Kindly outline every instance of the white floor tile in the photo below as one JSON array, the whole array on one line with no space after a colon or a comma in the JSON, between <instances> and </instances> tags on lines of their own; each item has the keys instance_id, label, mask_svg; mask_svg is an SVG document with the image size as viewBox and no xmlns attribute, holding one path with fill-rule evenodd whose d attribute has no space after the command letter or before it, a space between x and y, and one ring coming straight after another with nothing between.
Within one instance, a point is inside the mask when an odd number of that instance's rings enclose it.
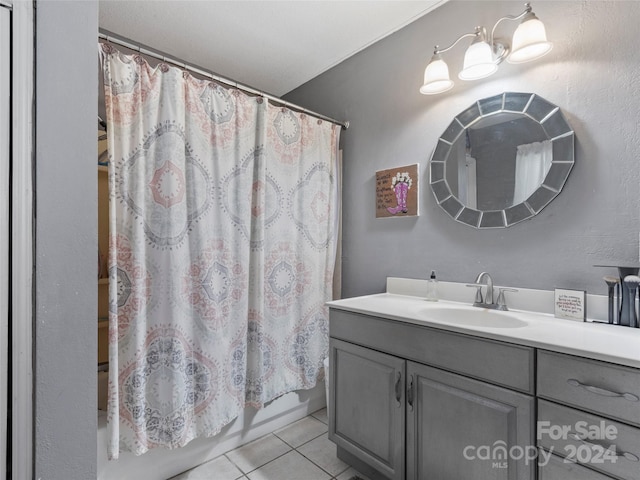
<instances>
[{"instance_id":1,"label":"white floor tile","mask_svg":"<svg viewBox=\"0 0 640 480\"><path fill-rule=\"evenodd\" d=\"M327 472L333 476L335 476L348 469L349 465L337 458L336 451L336 445L328 439L327 434L318 437L303 445L296 450Z\"/></svg>"},{"instance_id":2,"label":"white floor tile","mask_svg":"<svg viewBox=\"0 0 640 480\"><path fill-rule=\"evenodd\" d=\"M235 480L243 477L243 473L232 463L224 456L220 456L213 460L197 467L174 478L173 480Z\"/></svg>"},{"instance_id":3,"label":"white floor tile","mask_svg":"<svg viewBox=\"0 0 640 480\"><path fill-rule=\"evenodd\" d=\"M308 416L285 427L273 433L288 444L295 448L296 448L326 432L327 432L327 425L316 419L310 416Z\"/></svg>"},{"instance_id":4,"label":"white floor tile","mask_svg":"<svg viewBox=\"0 0 640 480\"><path fill-rule=\"evenodd\" d=\"M328 424L327 410L328 409L324 408L322 409L317 411L313 413L312 412L312 416L320 421L325 424Z\"/></svg>"},{"instance_id":5,"label":"white floor tile","mask_svg":"<svg viewBox=\"0 0 640 480\"><path fill-rule=\"evenodd\" d=\"M337 458L335 444L329 441L327 436L328 422L326 407L275 432L229 452L224 455L175 477L171 480L349 480L356 475L365 480L370 480Z\"/></svg>"},{"instance_id":6,"label":"white floor tile","mask_svg":"<svg viewBox=\"0 0 640 480\"><path fill-rule=\"evenodd\" d=\"M291 447L274 435L270 434L232 451L225 454L242 472L247 473L260 467L291 450Z\"/></svg>"},{"instance_id":7,"label":"white floor tile","mask_svg":"<svg viewBox=\"0 0 640 480\"><path fill-rule=\"evenodd\" d=\"M361 474L351 467L347 470L338 476L337 475L336 480L349 480L353 477L356 476L363 480L369 480L369 478Z\"/></svg>"},{"instance_id":8,"label":"white floor tile","mask_svg":"<svg viewBox=\"0 0 640 480\"><path fill-rule=\"evenodd\" d=\"M304 457L299 453L295 451L291 451L283 456L248 474L249 480L329 480L332 477Z\"/></svg>"}]
</instances>

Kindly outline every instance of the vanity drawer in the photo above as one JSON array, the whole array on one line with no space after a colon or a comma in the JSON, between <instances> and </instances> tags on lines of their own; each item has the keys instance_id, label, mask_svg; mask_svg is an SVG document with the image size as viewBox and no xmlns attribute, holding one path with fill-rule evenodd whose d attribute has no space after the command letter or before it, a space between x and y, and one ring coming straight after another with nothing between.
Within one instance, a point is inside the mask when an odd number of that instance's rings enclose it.
<instances>
[{"instance_id":1,"label":"vanity drawer","mask_svg":"<svg viewBox=\"0 0 640 480\"><path fill-rule=\"evenodd\" d=\"M538 427L537 437L540 446L553 453L584 464L588 464L590 468L626 480L640 480L640 429L543 400L538 400Z\"/></svg>"},{"instance_id":2,"label":"vanity drawer","mask_svg":"<svg viewBox=\"0 0 640 480\"><path fill-rule=\"evenodd\" d=\"M589 469L575 463L569 462L555 455L552 454L547 464L539 466L539 471L538 480L611 480L612 477L607 476L603 474Z\"/></svg>"},{"instance_id":3,"label":"vanity drawer","mask_svg":"<svg viewBox=\"0 0 640 480\"><path fill-rule=\"evenodd\" d=\"M537 364L538 396L561 402L640 426L640 370L574 356L539 350Z\"/></svg>"},{"instance_id":4,"label":"vanity drawer","mask_svg":"<svg viewBox=\"0 0 640 480\"><path fill-rule=\"evenodd\" d=\"M469 376L530 394L534 391L533 385L534 353L532 348L455 333L405 322L367 315L330 309L330 337L360 345L421 363Z\"/></svg>"}]
</instances>

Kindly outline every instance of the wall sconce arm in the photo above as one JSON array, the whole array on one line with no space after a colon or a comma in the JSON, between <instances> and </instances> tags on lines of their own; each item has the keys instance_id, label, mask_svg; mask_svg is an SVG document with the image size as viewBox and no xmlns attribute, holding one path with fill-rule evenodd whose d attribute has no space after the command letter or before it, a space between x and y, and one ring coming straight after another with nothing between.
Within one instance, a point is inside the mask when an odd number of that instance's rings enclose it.
<instances>
[{"instance_id":1,"label":"wall sconce arm","mask_svg":"<svg viewBox=\"0 0 640 480\"><path fill-rule=\"evenodd\" d=\"M501 18L497 20L492 29L491 34L489 40L492 45L494 44L495 34L496 29L501 22L505 20L510 20L514 21L522 19L526 15L532 11L531 4L527 2L525 5L525 10L521 13L517 15L508 15Z\"/></svg>"},{"instance_id":2,"label":"wall sconce arm","mask_svg":"<svg viewBox=\"0 0 640 480\"><path fill-rule=\"evenodd\" d=\"M442 49L439 48L439 45L436 45L434 49L434 55L438 55L446 52L450 50L462 40L466 38L473 37L478 37L481 31L481 27L477 27L475 33L467 33L462 35L457 39L453 43L447 47Z\"/></svg>"}]
</instances>

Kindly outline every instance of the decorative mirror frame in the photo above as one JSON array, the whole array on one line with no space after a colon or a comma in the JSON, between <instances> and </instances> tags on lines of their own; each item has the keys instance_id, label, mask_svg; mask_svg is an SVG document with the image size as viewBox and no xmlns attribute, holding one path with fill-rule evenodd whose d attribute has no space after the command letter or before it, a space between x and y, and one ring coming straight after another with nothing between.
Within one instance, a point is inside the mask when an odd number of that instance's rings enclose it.
<instances>
[{"instance_id":1,"label":"decorative mirror frame","mask_svg":"<svg viewBox=\"0 0 640 480\"><path fill-rule=\"evenodd\" d=\"M561 191L575 162L574 155L574 133L559 108L536 94L528 93L506 92L498 95L479 100L455 117L439 139L430 161L430 186L438 204L456 221L479 229L488 228L505 228L528 219L536 215L553 200ZM499 113L517 113L538 123L552 143L553 157L551 166L542 184L523 202L502 210L478 210L463 205L453 193L446 179L446 162L457 139L471 126L485 118L490 117Z\"/></svg>"}]
</instances>

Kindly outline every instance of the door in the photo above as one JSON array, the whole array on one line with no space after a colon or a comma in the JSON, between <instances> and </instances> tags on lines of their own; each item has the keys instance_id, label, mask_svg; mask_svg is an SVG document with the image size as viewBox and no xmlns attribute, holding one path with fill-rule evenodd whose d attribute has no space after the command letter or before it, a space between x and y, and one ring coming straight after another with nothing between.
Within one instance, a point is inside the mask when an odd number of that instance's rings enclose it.
<instances>
[{"instance_id":1,"label":"door","mask_svg":"<svg viewBox=\"0 0 640 480\"><path fill-rule=\"evenodd\" d=\"M405 396L404 392L405 360L332 338L330 342L330 400L329 439L352 455L392 480L404 480L405 452L404 448L405 434Z\"/></svg>"},{"instance_id":2,"label":"door","mask_svg":"<svg viewBox=\"0 0 640 480\"><path fill-rule=\"evenodd\" d=\"M531 480L535 478L536 459L526 460L521 454L529 452L535 454L533 398L516 392L419 364L407 362L407 380L409 384L407 396L407 480Z\"/></svg>"},{"instance_id":3,"label":"door","mask_svg":"<svg viewBox=\"0 0 640 480\"><path fill-rule=\"evenodd\" d=\"M8 305L9 297L8 285L9 273L9 191L10 139L10 77L11 73L10 56L10 10L0 4L0 196L0 341L0 480L4 480L6 476L7 429L8 419L8 414L7 410L9 385L8 373L9 347L8 337L9 333L8 323L9 315Z\"/></svg>"}]
</instances>

